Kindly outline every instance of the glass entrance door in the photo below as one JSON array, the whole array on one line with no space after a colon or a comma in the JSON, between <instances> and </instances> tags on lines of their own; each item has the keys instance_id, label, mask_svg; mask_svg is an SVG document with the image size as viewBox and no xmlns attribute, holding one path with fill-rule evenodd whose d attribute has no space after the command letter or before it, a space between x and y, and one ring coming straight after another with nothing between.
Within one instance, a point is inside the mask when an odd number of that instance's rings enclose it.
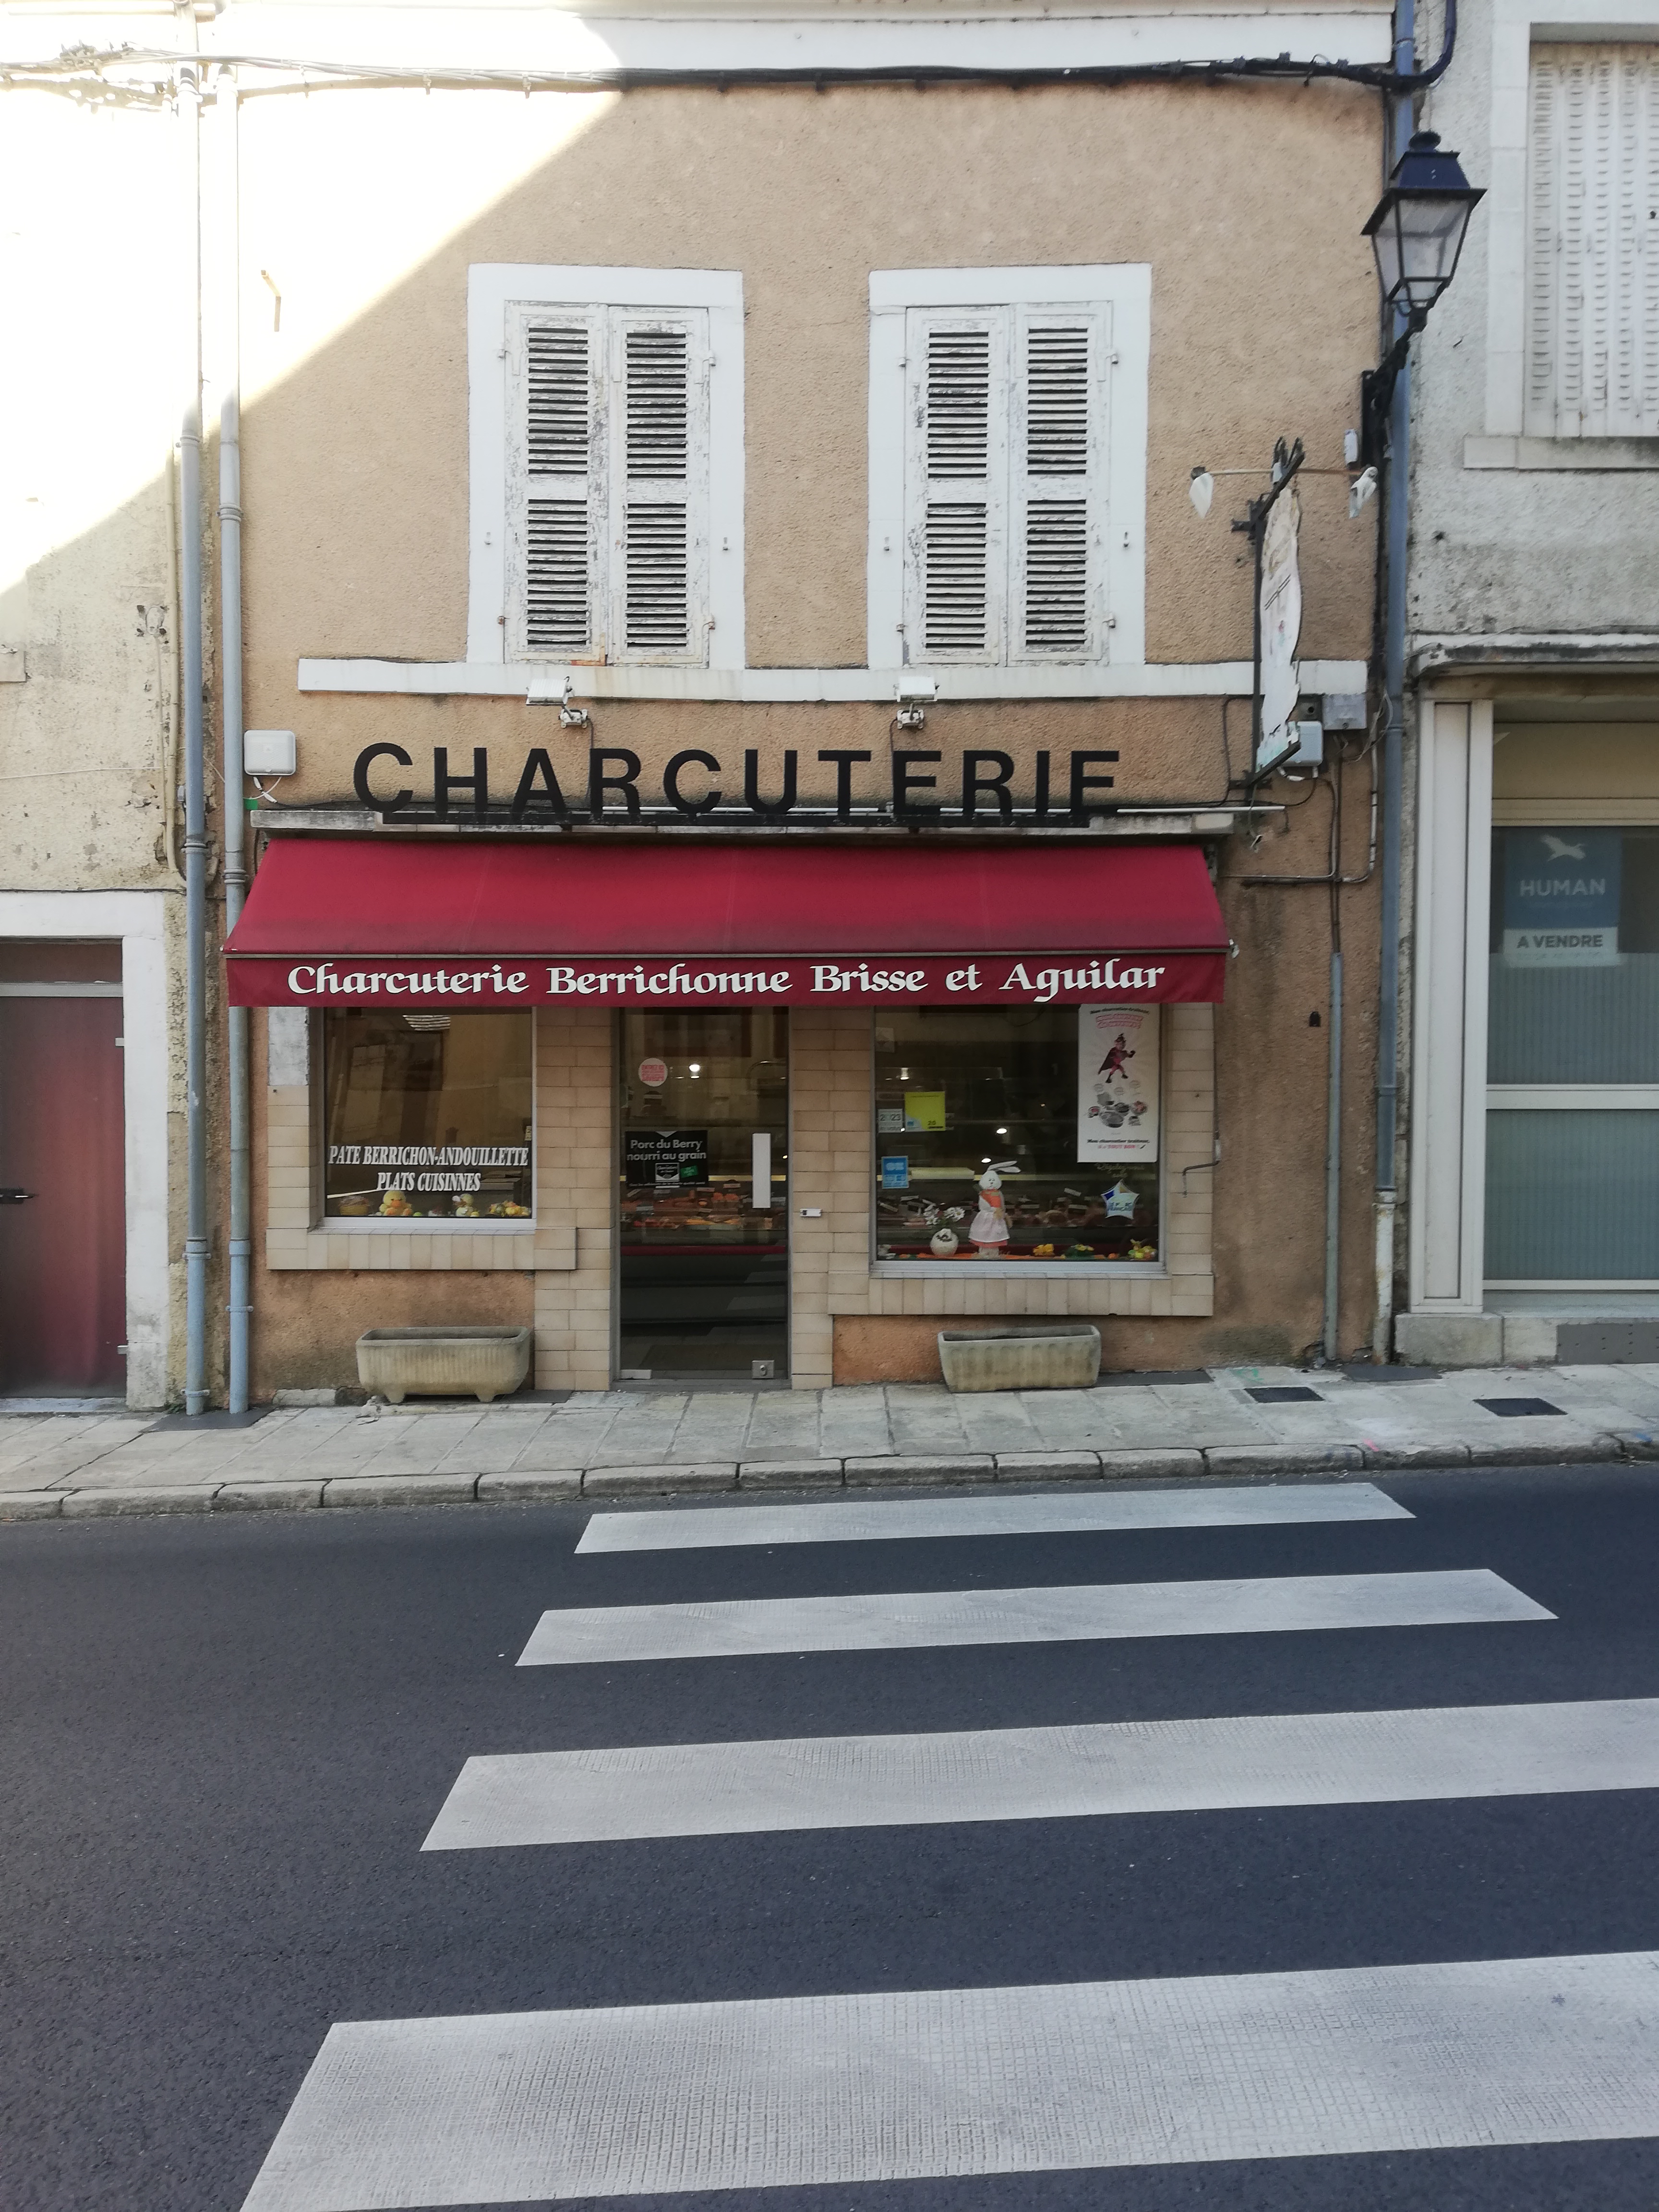
<instances>
[{"instance_id":1,"label":"glass entrance door","mask_svg":"<svg viewBox=\"0 0 1659 2212\"><path fill-rule=\"evenodd\" d=\"M1652 1291L1659 1287L1659 829L1567 823L1501 827L1494 831L1489 959L1486 1274L1489 1291Z\"/></svg>"},{"instance_id":2,"label":"glass entrance door","mask_svg":"<svg viewBox=\"0 0 1659 2212\"><path fill-rule=\"evenodd\" d=\"M736 1380L781 1378L787 1373L788 1206L787 1016L786 1011L732 1009L702 1012L629 1012L622 1015L620 1216L621 1368L624 1380L722 1376Z\"/></svg>"}]
</instances>

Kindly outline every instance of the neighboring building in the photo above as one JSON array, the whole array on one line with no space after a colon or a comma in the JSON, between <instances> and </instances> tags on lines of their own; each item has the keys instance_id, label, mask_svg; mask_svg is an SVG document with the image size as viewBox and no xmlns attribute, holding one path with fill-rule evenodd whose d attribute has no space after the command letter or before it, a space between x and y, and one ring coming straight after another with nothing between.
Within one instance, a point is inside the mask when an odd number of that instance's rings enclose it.
<instances>
[{"instance_id":1,"label":"neighboring building","mask_svg":"<svg viewBox=\"0 0 1659 2212\"><path fill-rule=\"evenodd\" d=\"M1320 54L1387 62L1385 10L1103 16L1008 9L946 21L885 8L638 22L546 10L230 6L203 23L209 378L231 374L221 307L234 284L241 350L246 725L295 737L294 772L258 778L252 902L233 945L232 994L253 1006L253 1392L351 1384L362 1329L456 1322L532 1324L540 1386L599 1388L632 1375L775 1375L799 1385L934 1376L941 1326L1098 1316L1114 1368L1297 1358L1322 1335L1330 952L1346 953L1339 1349L1370 1342L1376 908L1366 710L1376 511L1351 522L1343 442L1376 340L1376 283L1361 225L1376 194L1382 115L1376 92L1350 82L1037 83L988 72ZM135 781L127 883L172 911L155 850L175 850L166 652L125 637L166 577L166 492L155 468L88 520L66 578L108 708L83 701L29 600L24 718L66 793L95 726ZM1301 439L1302 712L1327 702L1327 775L1250 787L1250 545L1231 532L1280 437ZM135 450L165 448L187 316L161 219L142 228L152 297L118 317L87 276L73 327L176 364L161 404L136 408ZM178 113L81 114L17 80L49 174L99 136L178 173ZM70 799L8 848L9 873L83 900L94 830L68 836ZM621 66L678 71L681 81L621 90L550 88L551 72ZM102 65L104 82L159 82L170 65L135 54ZM1207 521L1187 496L1199 464L1221 478ZM73 36L137 46L131 15Z\"/></svg>"},{"instance_id":2,"label":"neighboring building","mask_svg":"<svg viewBox=\"0 0 1659 2212\"><path fill-rule=\"evenodd\" d=\"M1458 64L1433 94L1427 118L1488 190L1458 276L1424 336L1415 412L1410 650L1418 725L1415 982L1409 1302L1396 1327L1400 1357L1437 1361L1659 1358L1659 14L1576 5L1542 15L1525 0L1472 0L1461 12Z\"/></svg>"},{"instance_id":3,"label":"neighboring building","mask_svg":"<svg viewBox=\"0 0 1659 2212\"><path fill-rule=\"evenodd\" d=\"M0 248L8 336L0 355L0 1401L161 1403L181 1383L184 1066L174 1027L182 1000L181 833L173 795L181 775L175 464L188 327L179 288L177 126L156 114L81 111L58 96L0 94ZM80 35L80 19L16 26L8 10L2 37L56 46Z\"/></svg>"}]
</instances>

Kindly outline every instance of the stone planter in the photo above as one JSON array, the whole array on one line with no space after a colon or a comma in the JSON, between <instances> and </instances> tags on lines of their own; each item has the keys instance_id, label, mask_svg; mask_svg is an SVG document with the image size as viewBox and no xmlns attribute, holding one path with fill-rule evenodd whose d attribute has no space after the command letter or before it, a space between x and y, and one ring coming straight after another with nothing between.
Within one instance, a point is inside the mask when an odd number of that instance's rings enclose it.
<instances>
[{"instance_id":1,"label":"stone planter","mask_svg":"<svg viewBox=\"0 0 1659 2212\"><path fill-rule=\"evenodd\" d=\"M1081 1322L1030 1331L994 1331L942 1330L939 1335L939 1352L945 1381L953 1391L982 1391L1039 1389L1086 1389L1098 1379L1102 1344L1097 1327Z\"/></svg>"},{"instance_id":2,"label":"stone planter","mask_svg":"<svg viewBox=\"0 0 1659 2212\"><path fill-rule=\"evenodd\" d=\"M367 1390L398 1405L409 1395L476 1396L483 1404L515 1391L525 1382L529 1369L532 1331L523 1326L454 1326L371 1329L358 1338L356 1350L359 1380Z\"/></svg>"}]
</instances>

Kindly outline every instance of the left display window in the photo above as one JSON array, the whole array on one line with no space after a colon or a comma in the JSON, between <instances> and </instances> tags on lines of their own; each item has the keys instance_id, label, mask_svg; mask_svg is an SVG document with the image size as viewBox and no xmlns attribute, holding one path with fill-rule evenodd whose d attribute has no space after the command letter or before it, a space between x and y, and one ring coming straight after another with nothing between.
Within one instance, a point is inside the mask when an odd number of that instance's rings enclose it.
<instances>
[{"instance_id":1,"label":"left display window","mask_svg":"<svg viewBox=\"0 0 1659 2212\"><path fill-rule=\"evenodd\" d=\"M527 1012L446 1013L358 1009L323 1013L324 1218L396 1222L529 1218L532 1209L532 1016Z\"/></svg>"}]
</instances>

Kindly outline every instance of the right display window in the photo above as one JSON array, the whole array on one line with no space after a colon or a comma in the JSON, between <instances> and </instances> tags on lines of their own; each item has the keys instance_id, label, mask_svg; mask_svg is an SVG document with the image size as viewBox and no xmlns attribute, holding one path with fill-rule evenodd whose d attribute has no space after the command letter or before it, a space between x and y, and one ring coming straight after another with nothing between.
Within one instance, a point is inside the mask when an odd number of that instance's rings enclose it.
<instances>
[{"instance_id":1,"label":"right display window","mask_svg":"<svg viewBox=\"0 0 1659 2212\"><path fill-rule=\"evenodd\" d=\"M1044 1261L1152 1267L1160 1264L1161 1016L1156 1007L1106 1005L1079 1007L918 1007L875 1019L875 1250L878 1261Z\"/></svg>"}]
</instances>

